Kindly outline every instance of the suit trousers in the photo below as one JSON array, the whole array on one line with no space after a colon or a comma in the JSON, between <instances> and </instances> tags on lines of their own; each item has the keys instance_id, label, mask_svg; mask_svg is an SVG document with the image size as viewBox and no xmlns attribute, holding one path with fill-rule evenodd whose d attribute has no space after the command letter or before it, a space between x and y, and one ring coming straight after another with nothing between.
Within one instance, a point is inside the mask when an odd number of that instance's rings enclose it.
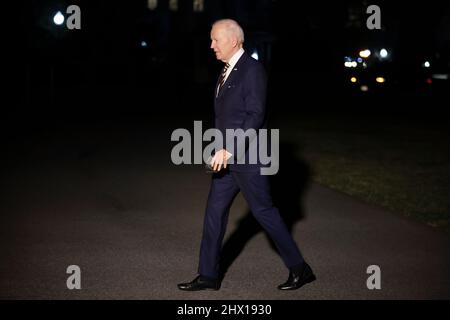
<instances>
[{"instance_id":1,"label":"suit trousers","mask_svg":"<svg viewBox=\"0 0 450 320\"><path fill-rule=\"evenodd\" d=\"M236 195L241 191L253 215L275 244L286 267L290 268L302 264L304 260L297 246L280 215L278 210L273 204L270 192L269 176L261 175L259 170L256 172L237 172L226 169L213 174L212 180L206 207L201 244L198 273L204 277L215 278L219 277L219 261L221 248L227 225L230 208Z\"/></svg>"}]
</instances>

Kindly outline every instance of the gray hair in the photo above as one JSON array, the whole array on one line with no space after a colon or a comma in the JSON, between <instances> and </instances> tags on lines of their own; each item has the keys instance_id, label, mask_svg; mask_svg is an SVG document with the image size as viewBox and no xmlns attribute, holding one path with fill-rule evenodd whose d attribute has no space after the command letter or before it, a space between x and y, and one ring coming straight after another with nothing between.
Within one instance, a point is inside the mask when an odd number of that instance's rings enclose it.
<instances>
[{"instance_id":1,"label":"gray hair","mask_svg":"<svg viewBox=\"0 0 450 320\"><path fill-rule=\"evenodd\" d=\"M219 25L223 26L228 33L236 36L239 43L239 44L243 44L244 42L244 34L243 30L239 24L234 20L230 19L223 19L216 21L213 25L213 27L217 25Z\"/></svg>"}]
</instances>

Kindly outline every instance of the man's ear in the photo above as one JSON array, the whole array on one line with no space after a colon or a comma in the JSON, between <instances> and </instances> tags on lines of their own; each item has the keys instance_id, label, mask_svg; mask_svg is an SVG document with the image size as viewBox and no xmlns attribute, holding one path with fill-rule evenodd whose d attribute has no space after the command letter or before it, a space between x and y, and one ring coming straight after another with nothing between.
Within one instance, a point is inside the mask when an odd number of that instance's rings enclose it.
<instances>
[{"instance_id":1,"label":"man's ear","mask_svg":"<svg viewBox=\"0 0 450 320\"><path fill-rule=\"evenodd\" d=\"M232 40L232 45L233 47L237 47L239 42L238 41L237 37L233 37Z\"/></svg>"}]
</instances>

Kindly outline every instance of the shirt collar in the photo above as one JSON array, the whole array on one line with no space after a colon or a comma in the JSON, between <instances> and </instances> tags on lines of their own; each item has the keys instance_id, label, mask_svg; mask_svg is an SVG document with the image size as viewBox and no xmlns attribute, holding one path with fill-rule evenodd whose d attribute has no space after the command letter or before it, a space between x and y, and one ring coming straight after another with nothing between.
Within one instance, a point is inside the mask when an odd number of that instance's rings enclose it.
<instances>
[{"instance_id":1,"label":"shirt collar","mask_svg":"<svg viewBox=\"0 0 450 320\"><path fill-rule=\"evenodd\" d=\"M228 63L229 63L230 66L229 69L233 69L236 64L239 60L243 54L244 53L244 49L242 48L240 48L230 59Z\"/></svg>"}]
</instances>

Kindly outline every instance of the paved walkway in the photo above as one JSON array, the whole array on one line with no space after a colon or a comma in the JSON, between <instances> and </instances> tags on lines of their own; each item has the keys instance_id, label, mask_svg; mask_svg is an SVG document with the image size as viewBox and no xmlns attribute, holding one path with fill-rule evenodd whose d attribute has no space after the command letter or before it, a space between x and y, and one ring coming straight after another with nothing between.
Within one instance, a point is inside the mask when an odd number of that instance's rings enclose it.
<instances>
[{"instance_id":1,"label":"paved walkway","mask_svg":"<svg viewBox=\"0 0 450 320\"><path fill-rule=\"evenodd\" d=\"M229 268L220 292L180 292L175 284L194 278L196 272L203 215L210 179L200 166L175 166L170 163L170 128L153 131L138 127L132 129L123 127L78 131L64 130L60 133L22 140L21 144L9 149L14 155L6 159L7 168L2 171L2 195L0 226L0 299L7 299L450 299L450 235L355 200L350 197L313 183L307 183L307 167L291 158L292 167L278 184L275 196L286 219L300 248L317 275L317 280L296 291L280 292L275 287L288 277L281 260L249 214L244 199L239 195L233 205L225 241ZM366 285L367 269L371 264L381 267L381 290L369 290ZM81 290L67 290L68 265L78 265L81 269ZM305 182L294 185L292 181L303 178Z\"/></svg>"}]
</instances>

